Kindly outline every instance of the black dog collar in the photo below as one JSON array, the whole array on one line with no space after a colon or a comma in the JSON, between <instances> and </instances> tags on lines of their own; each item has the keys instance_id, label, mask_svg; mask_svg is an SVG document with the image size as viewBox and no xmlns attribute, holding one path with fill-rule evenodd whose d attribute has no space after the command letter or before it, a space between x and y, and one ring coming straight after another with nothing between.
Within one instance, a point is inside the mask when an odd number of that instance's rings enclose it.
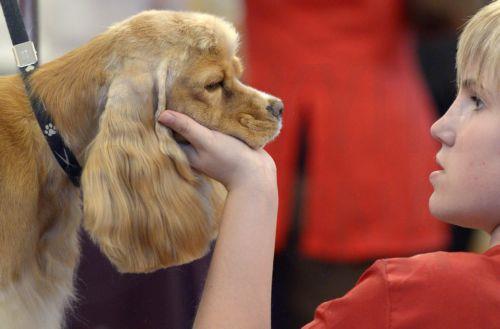
<instances>
[{"instance_id":1,"label":"black dog collar","mask_svg":"<svg viewBox=\"0 0 500 329\"><path fill-rule=\"evenodd\" d=\"M37 67L38 60L35 48L33 44L29 39L21 16L17 0L0 0L13 45L14 55L24 83L26 93L29 98L31 105L33 111L44 136L47 141L54 156L61 167L66 173L73 184L78 187L80 186L80 180L82 169L76 158L64 141L57 129L52 119L46 110L44 104L37 96L33 95L29 81L29 77Z\"/></svg>"},{"instance_id":2,"label":"black dog collar","mask_svg":"<svg viewBox=\"0 0 500 329\"><path fill-rule=\"evenodd\" d=\"M76 187L80 187L80 180L82 169L76 158L64 141L62 137L59 133L51 117L47 112L43 103L38 97L34 97L29 91L30 87L25 78L25 87L28 93L33 111L44 136L55 158L70 180Z\"/></svg>"}]
</instances>

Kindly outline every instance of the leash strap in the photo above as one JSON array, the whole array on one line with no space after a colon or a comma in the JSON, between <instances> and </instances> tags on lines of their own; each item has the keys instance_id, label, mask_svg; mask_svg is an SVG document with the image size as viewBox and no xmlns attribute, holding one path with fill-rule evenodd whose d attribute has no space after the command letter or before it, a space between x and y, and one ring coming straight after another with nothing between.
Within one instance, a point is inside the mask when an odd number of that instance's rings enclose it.
<instances>
[{"instance_id":1,"label":"leash strap","mask_svg":"<svg viewBox=\"0 0 500 329\"><path fill-rule=\"evenodd\" d=\"M17 0L0 0L2 8L12 42L14 55L16 62L24 83L25 89L30 101L32 109L44 136L55 158L60 166L65 172L73 184L78 187L80 186L80 180L82 169L76 158L64 141L62 137L58 132L56 127L52 119L46 110L42 100L32 93L31 87L29 83L29 77L38 66L38 60L34 44L29 40L19 8Z\"/></svg>"}]
</instances>

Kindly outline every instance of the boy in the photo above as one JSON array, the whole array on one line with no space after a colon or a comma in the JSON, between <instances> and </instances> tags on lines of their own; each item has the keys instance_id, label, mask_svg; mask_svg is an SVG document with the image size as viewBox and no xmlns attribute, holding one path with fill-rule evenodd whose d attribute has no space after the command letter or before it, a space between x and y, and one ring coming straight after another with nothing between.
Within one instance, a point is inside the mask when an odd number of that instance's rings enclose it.
<instances>
[{"instance_id":1,"label":"boy","mask_svg":"<svg viewBox=\"0 0 500 329\"><path fill-rule=\"evenodd\" d=\"M442 146L436 157L440 169L429 176L434 189L428 204L433 215L446 222L462 226L481 229L491 234L490 250L481 255L466 253L431 253L408 258L378 260L366 271L352 290L341 298L327 302L318 307L314 320L303 328L500 328L500 1L495 1L482 9L470 20L460 38L457 56L457 79L459 91L456 99L446 114L432 126L431 134ZM219 235L202 299L195 322L195 328L270 328L271 276L277 205L276 173L274 163L264 150L252 150L233 138L208 130L183 115L166 111L159 120L179 133L193 144L185 150L193 166L225 184L229 192Z\"/></svg>"}]
</instances>

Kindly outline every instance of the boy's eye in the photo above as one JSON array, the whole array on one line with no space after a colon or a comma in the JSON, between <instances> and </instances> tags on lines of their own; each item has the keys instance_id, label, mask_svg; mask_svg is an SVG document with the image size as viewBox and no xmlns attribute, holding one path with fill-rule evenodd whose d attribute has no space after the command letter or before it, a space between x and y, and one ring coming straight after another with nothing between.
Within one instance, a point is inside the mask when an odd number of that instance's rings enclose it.
<instances>
[{"instance_id":1,"label":"boy's eye","mask_svg":"<svg viewBox=\"0 0 500 329\"><path fill-rule=\"evenodd\" d=\"M474 104L475 106L474 110L478 110L482 108L484 105L483 101L480 98L476 96L471 96L470 98Z\"/></svg>"}]
</instances>

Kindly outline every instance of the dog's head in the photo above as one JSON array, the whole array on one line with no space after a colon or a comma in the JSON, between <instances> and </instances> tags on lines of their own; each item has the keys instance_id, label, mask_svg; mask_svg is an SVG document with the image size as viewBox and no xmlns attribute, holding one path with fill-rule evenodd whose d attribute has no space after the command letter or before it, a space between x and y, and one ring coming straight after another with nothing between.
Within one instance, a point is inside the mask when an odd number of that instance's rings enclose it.
<instances>
[{"instance_id":1,"label":"dog's head","mask_svg":"<svg viewBox=\"0 0 500 329\"><path fill-rule=\"evenodd\" d=\"M262 147L280 132L283 105L279 99L244 85L239 79L243 69L237 55L238 37L233 27L221 19L206 14L148 11L116 25L88 45L112 48L106 63L106 104L100 116L98 132L88 149L82 177L84 200L84 227L119 270L126 272L143 272L190 261L204 255L217 231L217 221L224 197L218 184L192 171L185 155L174 139L171 131L157 123L156 117L166 108L185 113L203 125L238 138L254 148Z\"/></svg>"},{"instance_id":2,"label":"dog's head","mask_svg":"<svg viewBox=\"0 0 500 329\"><path fill-rule=\"evenodd\" d=\"M173 81L167 95L167 104L169 108L185 113L209 128L220 131L238 138L254 148L262 147L278 134L281 124L281 116L283 109L283 104L279 99L252 88L244 84L239 80L243 70L240 60L235 53L236 35L233 30L217 31L216 26L224 22L213 21L215 33L206 35L207 48L196 52L182 63L178 69L178 75ZM218 33L226 32L225 36Z\"/></svg>"}]
</instances>

